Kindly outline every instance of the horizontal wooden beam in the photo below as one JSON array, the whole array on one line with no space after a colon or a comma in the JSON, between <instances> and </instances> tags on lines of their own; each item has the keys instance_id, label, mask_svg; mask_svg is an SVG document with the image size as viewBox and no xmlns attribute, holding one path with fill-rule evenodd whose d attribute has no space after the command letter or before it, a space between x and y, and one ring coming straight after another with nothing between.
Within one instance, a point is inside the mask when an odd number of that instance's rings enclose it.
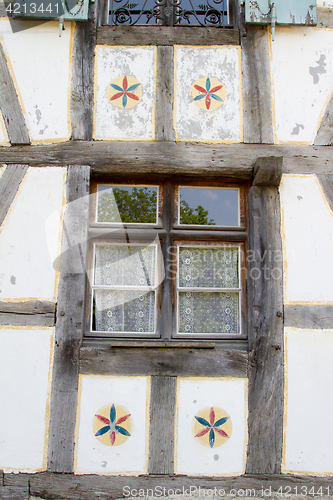
<instances>
[{"instance_id":1,"label":"horizontal wooden beam","mask_svg":"<svg viewBox=\"0 0 333 500\"><path fill-rule=\"evenodd\" d=\"M281 179L282 175L283 157L258 157L255 164L254 169L254 177L253 186L279 186Z\"/></svg>"},{"instance_id":2,"label":"horizontal wooden beam","mask_svg":"<svg viewBox=\"0 0 333 500\"><path fill-rule=\"evenodd\" d=\"M332 329L333 321L333 305L305 305L284 305L284 326L305 329Z\"/></svg>"},{"instance_id":3,"label":"horizontal wooden beam","mask_svg":"<svg viewBox=\"0 0 333 500\"><path fill-rule=\"evenodd\" d=\"M0 325L8 325L39 326L52 327L55 323L55 303L46 301L36 300L31 300L23 302L0 302Z\"/></svg>"},{"instance_id":4,"label":"horizontal wooden beam","mask_svg":"<svg viewBox=\"0 0 333 500\"><path fill-rule=\"evenodd\" d=\"M26 163L33 166L45 166L90 165L94 176L150 177L185 176L197 177L203 175L207 178L229 178L249 180L252 176L254 164L258 156L283 156L283 173L310 174L333 174L333 148L328 146L280 145L252 144L216 144L159 142L81 141L70 141L51 145L21 146L0 149L0 163Z\"/></svg>"},{"instance_id":5,"label":"horizontal wooden beam","mask_svg":"<svg viewBox=\"0 0 333 500\"><path fill-rule=\"evenodd\" d=\"M166 348L162 350L158 348L140 349L131 348L125 349L121 348L103 349L85 347L80 349L80 373L89 374L147 375L182 376L221 376L247 377L248 353L244 351L236 350L188 349Z\"/></svg>"},{"instance_id":6,"label":"horizontal wooden beam","mask_svg":"<svg viewBox=\"0 0 333 500\"><path fill-rule=\"evenodd\" d=\"M92 475L52 474L44 472L33 474L5 474L5 485L14 486L28 480L30 485L30 494L36 497L78 500L99 500L103 498L122 498L129 488L159 491L157 488L166 488L164 497L173 490L179 489L178 495L191 498L200 489L205 490L217 488L216 496L224 497L228 495L235 497L239 495L263 498L269 494L269 498L279 491L288 493L298 491L309 491L313 487L316 492L322 486L322 491L331 493L333 486L333 476L318 477L281 474L267 475L246 475L235 477L225 477L151 476L104 476ZM211 492L201 492L201 497L212 498Z\"/></svg>"},{"instance_id":7,"label":"horizontal wooden beam","mask_svg":"<svg viewBox=\"0 0 333 500\"><path fill-rule=\"evenodd\" d=\"M97 28L97 45L140 45L144 46L149 45L167 46L174 45L240 45L239 31L234 29L219 29L208 27L174 27L152 26L102 26Z\"/></svg>"}]
</instances>

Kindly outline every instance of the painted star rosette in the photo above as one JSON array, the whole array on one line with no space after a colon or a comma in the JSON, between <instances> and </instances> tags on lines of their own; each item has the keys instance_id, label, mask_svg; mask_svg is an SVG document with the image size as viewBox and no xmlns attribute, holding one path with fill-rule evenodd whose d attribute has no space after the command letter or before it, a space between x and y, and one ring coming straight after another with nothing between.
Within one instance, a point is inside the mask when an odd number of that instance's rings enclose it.
<instances>
[{"instance_id":1,"label":"painted star rosette","mask_svg":"<svg viewBox=\"0 0 333 500\"><path fill-rule=\"evenodd\" d=\"M132 428L132 421L130 413L126 409L121 406L112 404L101 408L95 415L93 422L93 431L96 438L103 444L109 446L118 446L122 444L131 436Z\"/></svg>"},{"instance_id":2,"label":"painted star rosette","mask_svg":"<svg viewBox=\"0 0 333 500\"><path fill-rule=\"evenodd\" d=\"M207 76L208 77L201 78L197 80L192 84L190 92L194 102L200 109L212 111L220 107L225 101L227 94L224 84L217 79Z\"/></svg>"},{"instance_id":3,"label":"painted star rosette","mask_svg":"<svg viewBox=\"0 0 333 500\"><path fill-rule=\"evenodd\" d=\"M230 417L226 411L217 407L208 407L203 409L195 415L193 422L193 433L195 438L203 445L212 448L216 448L222 445L230 438L232 431L232 425Z\"/></svg>"},{"instance_id":4,"label":"painted star rosette","mask_svg":"<svg viewBox=\"0 0 333 500\"><path fill-rule=\"evenodd\" d=\"M135 77L123 75L116 78L109 83L107 90L107 96L112 105L124 109L132 108L138 104L142 97L142 85Z\"/></svg>"}]
</instances>

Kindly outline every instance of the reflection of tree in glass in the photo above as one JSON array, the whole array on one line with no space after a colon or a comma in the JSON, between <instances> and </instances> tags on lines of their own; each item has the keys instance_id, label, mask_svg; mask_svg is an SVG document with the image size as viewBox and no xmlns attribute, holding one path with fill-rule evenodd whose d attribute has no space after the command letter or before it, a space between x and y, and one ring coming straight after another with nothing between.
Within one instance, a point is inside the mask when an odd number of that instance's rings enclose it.
<instances>
[{"instance_id":1,"label":"reflection of tree in glass","mask_svg":"<svg viewBox=\"0 0 333 500\"><path fill-rule=\"evenodd\" d=\"M215 225L215 221L212 219L208 219L208 215L209 211L204 209L200 204L194 209L191 208L185 200L181 200L180 207L180 224L186 224Z\"/></svg>"},{"instance_id":2,"label":"reflection of tree in glass","mask_svg":"<svg viewBox=\"0 0 333 500\"><path fill-rule=\"evenodd\" d=\"M98 211L98 220L99 222L148 223L156 223L157 192L144 187L142 188L134 188L129 191L125 189L116 188L112 188L113 195L107 191L99 196Z\"/></svg>"}]
</instances>

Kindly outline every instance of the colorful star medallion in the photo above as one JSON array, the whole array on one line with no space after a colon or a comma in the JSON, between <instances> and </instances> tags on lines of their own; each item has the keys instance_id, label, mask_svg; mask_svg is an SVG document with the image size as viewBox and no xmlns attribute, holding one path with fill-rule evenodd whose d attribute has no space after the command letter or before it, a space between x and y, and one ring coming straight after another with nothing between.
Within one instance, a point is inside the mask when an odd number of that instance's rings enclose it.
<instances>
[{"instance_id":1,"label":"colorful star medallion","mask_svg":"<svg viewBox=\"0 0 333 500\"><path fill-rule=\"evenodd\" d=\"M232 425L230 417L225 410L215 407L208 407L203 409L194 417L193 426L194 437L197 438L202 445L212 448L216 448L220 446L230 438L232 431Z\"/></svg>"},{"instance_id":2,"label":"colorful star medallion","mask_svg":"<svg viewBox=\"0 0 333 500\"><path fill-rule=\"evenodd\" d=\"M142 85L135 77L123 75L116 78L108 84L107 92L107 96L109 101L115 106L123 109L127 109L133 107L138 104L141 99L142 95Z\"/></svg>"},{"instance_id":3,"label":"colorful star medallion","mask_svg":"<svg viewBox=\"0 0 333 500\"><path fill-rule=\"evenodd\" d=\"M101 408L95 415L93 422L93 431L95 436L102 444L110 446L118 446L124 443L131 435L132 421L131 416L127 410L121 406L112 404Z\"/></svg>"},{"instance_id":4,"label":"colorful star medallion","mask_svg":"<svg viewBox=\"0 0 333 500\"><path fill-rule=\"evenodd\" d=\"M206 110L212 111L220 107L225 101L227 93L224 85L217 78L205 77L197 80L192 84L191 89L191 95L195 104L200 108Z\"/></svg>"}]
</instances>

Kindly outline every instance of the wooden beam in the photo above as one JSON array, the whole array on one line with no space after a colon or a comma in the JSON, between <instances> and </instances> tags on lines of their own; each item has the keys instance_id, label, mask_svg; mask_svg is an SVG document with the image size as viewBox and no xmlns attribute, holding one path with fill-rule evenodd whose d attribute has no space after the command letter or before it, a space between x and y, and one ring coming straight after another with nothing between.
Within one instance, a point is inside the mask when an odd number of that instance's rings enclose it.
<instances>
[{"instance_id":1,"label":"wooden beam","mask_svg":"<svg viewBox=\"0 0 333 500\"><path fill-rule=\"evenodd\" d=\"M254 168L254 175L253 186L279 186L281 181L282 175L283 157L259 157L256 161Z\"/></svg>"},{"instance_id":2,"label":"wooden beam","mask_svg":"<svg viewBox=\"0 0 333 500\"><path fill-rule=\"evenodd\" d=\"M158 141L175 141L175 132L173 126L173 68L174 62L173 51L173 47L167 46L157 46L157 77L156 100L155 125L155 139Z\"/></svg>"},{"instance_id":3,"label":"wooden beam","mask_svg":"<svg viewBox=\"0 0 333 500\"><path fill-rule=\"evenodd\" d=\"M20 185L28 169L28 165L18 165L12 164L7 166L0 178L0 226L1 226L12 204L17 192Z\"/></svg>"},{"instance_id":4,"label":"wooden beam","mask_svg":"<svg viewBox=\"0 0 333 500\"><path fill-rule=\"evenodd\" d=\"M89 22L77 22L75 26L75 34L74 38L71 93L71 111L72 139L77 140L91 140L93 131L93 94L92 90L94 83L94 54L96 39L96 3L90 1L89 8Z\"/></svg>"},{"instance_id":5,"label":"wooden beam","mask_svg":"<svg viewBox=\"0 0 333 500\"><path fill-rule=\"evenodd\" d=\"M248 494L252 497L263 498L265 494L270 495L269 491L272 490L272 497L278 491L282 492L297 491L309 491L313 486L315 491L319 489L331 492L333 487L333 476L320 477L282 474L266 475L246 475L235 477L210 477L166 476L162 477L158 476L104 476L94 475L52 474L43 472L32 474L23 473L17 474L5 474L6 484L13 486L21 482L23 478L30 483L30 494L37 497L78 500L101 500L101 498L124 498L125 487L147 490L149 488L158 493L158 487L166 488L166 491L180 489L179 495L190 498L199 492L199 487L206 492L200 492L207 497L213 496L208 490L217 489L216 496L223 497L228 496L235 497L238 489L244 492L248 488ZM189 487L193 487L191 496Z\"/></svg>"},{"instance_id":6,"label":"wooden beam","mask_svg":"<svg viewBox=\"0 0 333 500\"><path fill-rule=\"evenodd\" d=\"M332 210L333 210L333 175L329 175L317 174L317 177L319 181L324 192L326 198Z\"/></svg>"},{"instance_id":7,"label":"wooden beam","mask_svg":"<svg viewBox=\"0 0 333 500\"><path fill-rule=\"evenodd\" d=\"M280 201L277 187L259 187L255 186L250 189L249 196L249 249L251 253L249 264L248 306L249 340L249 383L248 454L246 472L260 474L280 473L282 457L284 377L283 338L283 320L282 259L275 263L275 255L282 257L282 245L280 231Z\"/></svg>"},{"instance_id":8,"label":"wooden beam","mask_svg":"<svg viewBox=\"0 0 333 500\"><path fill-rule=\"evenodd\" d=\"M332 329L333 321L333 306L329 305L300 305L284 305L284 326L305 329Z\"/></svg>"},{"instance_id":9,"label":"wooden beam","mask_svg":"<svg viewBox=\"0 0 333 500\"><path fill-rule=\"evenodd\" d=\"M172 475L174 470L173 465L174 443L174 423L176 399L176 377L154 376L151 379L150 417L150 437L149 470L149 474L168 474Z\"/></svg>"},{"instance_id":10,"label":"wooden beam","mask_svg":"<svg viewBox=\"0 0 333 500\"><path fill-rule=\"evenodd\" d=\"M159 45L163 46L172 45L239 45L239 34L238 30L228 29L220 29L204 27L172 27L154 26L150 25L148 26L103 26L97 28L97 45L127 45L140 45L144 46L151 45Z\"/></svg>"},{"instance_id":11,"label":"wooden beam","mask_svg":"<svg viewBox=\"0 0 333 500\"><path fill-rule=\"evenodd\" d=\"M55 323L55 304L51 302L36 300L31 300L23 302L0 302L0 325L8 325L39 326L52 327Z\"/></svg>"},{"instance_id":12,"label":"wooden beam","mask_svg":"<svg viewBox=\"0 0 333 500\"><path fill-rule=\"evenodd\" d=\"M0 163L10 164L25 163L34 166L90 165L94 176L131 176L135 177L150 176L200 176L249 180L252 176L254 164L258 156L284 156L283 173L308 174L333 174L333 148L325 146L233 144L229 145L217 144L176 143L164 141L158 142L84 141L69 141L63 143L33 146L17 146L9 148L0 148Z\"/></svg>"},{"instance_id":13,"label":"wooden beam","mask_svg":"<svg viewBox=\"0 0 333 500\"><path fill-rule=\"evenodd\" d=\"M0 486L0 500L29 500L29 489L27 485L25 488L21 487L9 486Z\"/></svg>"},{"instance_id":14,"label":"wooden beam","mask_svg":"<svg viewBox=\"0 0 333 500\"><path fill-rule=\"evenodd\" d=\"M158 348L140 349L130 348L126 349L120 348L93 348L85 347L80 349L80 373L87 374L145 375L182 376L219 376L247 377L248 352L237 350L189 349L166 348L162 349Z\"/></svg>"},{"instance_id":15,"label":"wooden beam","mask_svg":"<svg viewBox=\"0 0 333 500\"><path fill-rule=\"evenodd\" d=\"M0 106L9 139L12 144L28 144L30 143L28 131L21 107L9 69L3 47L0 44Z\"/></svg>"},{"instance_id":16,"label":"wooden beam","mask_svg":"<svg viewBox=\"0 0 333 500\"><path fill-rule=\"evenodd\" d=\"M333 28L333 9L332 7L328 8L322 7L317 6L317 27L329 28Z\"/></svg>"},{"instance_id":17,"label":"wooden beam","mask_svg":"<svg viewBox=\"0 0 333 500\"><path fill-rule=\"evenodd\" d=\"M246 25L246 36L241 36L242 54L243 86L244 131L244 143L266 143L270 144L274 143L273 129L271 96L270 61L268 33L266 26L256 26Z\"/></svg>"},{"instance_id":18,"label":"wooden beam","mask_svg":"<svg viewBox=\"0 0 333 500\"><path fill-rule=\"evenodd\" d=\"M78 384L78 361L84 316L84 302L86 282L86 268L85 263L88 220L88 202L90 169L86 166L68 167L67 180L67 204L64 217L59 280L57 313L55 335L55 345L52 384L49 435L48 469L54 472L72 472L73 468L74 433Z\"/></svg>"}]
</instances>

